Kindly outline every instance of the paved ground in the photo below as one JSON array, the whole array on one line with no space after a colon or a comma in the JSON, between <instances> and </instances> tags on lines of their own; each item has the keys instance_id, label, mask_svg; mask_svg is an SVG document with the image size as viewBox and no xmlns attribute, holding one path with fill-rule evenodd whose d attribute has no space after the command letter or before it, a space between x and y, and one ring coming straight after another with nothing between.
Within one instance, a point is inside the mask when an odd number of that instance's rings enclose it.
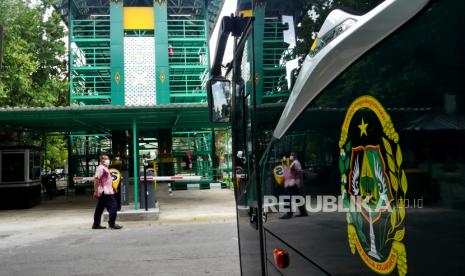
<instances>
[{"instance_id":1,"label":"paved ground","mask_svg":"<svg viewBox=\"0 0 465 276\"><path fill-rule=\"evenodd\" d=\"M0 211L0 275L160 275L239 275L239 264L233 193L228 190L213 190L209 191L175 191L173 197L160 191L160 220L155 222L126 222L122 231L102 230L89 230L94 204L89 195L67 198L62 196L52 201L45 201L39 206L26 210Z\"/></svg>"},{"instance_id":2,"label":"paved ground","mask_svg":"<svg viewBox=\"0 0 465 276\"><path fill-rule=\"evenodd\" d=\"M158 186L158 190L157 197L160 204L160 222L167 222L194 221L229 221L236 220L235 203L233 191L224 189L200 190L174 191L170 197L167 186L163 184Z\"/></svg>"}]
</instances>

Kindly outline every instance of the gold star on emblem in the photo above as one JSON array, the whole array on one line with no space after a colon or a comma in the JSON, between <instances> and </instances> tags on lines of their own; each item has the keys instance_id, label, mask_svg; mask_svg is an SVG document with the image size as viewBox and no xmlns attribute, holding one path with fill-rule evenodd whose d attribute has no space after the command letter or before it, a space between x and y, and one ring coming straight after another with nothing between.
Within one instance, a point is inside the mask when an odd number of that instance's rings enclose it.
<instances>
[{"instance_id":1,"label":"gold star on emblem","mask_svg":"<svg viewBox=\"0 0 465 276\"><path fill-rule=\"evenodd\" d=\"M365 134L367 136L368 136L367 132L367 128L368 124L364 123L364 121L362 117L362 121L360 125L357 126L359 127L361 132L360 133L360 137L361 137Z\"/></svg>"}]
</instances>

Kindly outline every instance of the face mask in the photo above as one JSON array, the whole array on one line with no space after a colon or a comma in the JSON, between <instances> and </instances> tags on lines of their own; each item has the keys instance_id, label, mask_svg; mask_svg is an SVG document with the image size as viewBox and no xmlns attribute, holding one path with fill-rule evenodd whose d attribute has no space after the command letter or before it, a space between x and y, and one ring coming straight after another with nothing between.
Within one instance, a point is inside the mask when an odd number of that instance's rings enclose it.
<instances>
[{"instance_id":1,"label":"face mask","mask_svg":"<svg viewBox=\"0 0 465 276\"><path fill-rule=\"evenodd\" d=\"M104 162L103 162L105 166L109 166L110 162L110 160L106 159L108 160L104 160Z\"/></svg>"}]
</instances>

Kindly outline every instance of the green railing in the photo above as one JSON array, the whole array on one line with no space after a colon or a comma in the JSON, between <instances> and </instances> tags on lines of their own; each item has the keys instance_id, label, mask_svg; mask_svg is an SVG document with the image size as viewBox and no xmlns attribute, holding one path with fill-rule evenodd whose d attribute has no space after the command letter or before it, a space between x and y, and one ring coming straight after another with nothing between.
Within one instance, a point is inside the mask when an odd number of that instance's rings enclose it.
<instances>
[{"instance_id":1,"label":"green railing","mask_svg":"<svg viewBox=\"0 0 465 276\"><path fill-rule=\"evenodd\" d=\"M264 66L268 66L285 67L285 64L283 64L282 60L285 55L289 53L288 48L285 44L281 47L277 47L275 46L271 47L266 47L263 51L263 62Z\"/></svg>"},{"instance_id":2,"label":"green railing","mask_svg":"<svg viewBox=\"0 0 465 276\"><path fill-rule=\"evenodd\" d=\"M185 47L179 46L175 46L171 48L173 49L172 55L169 56L169 61L171 65L178 65L187 66L191 65L198 66L198 65L203 66L208 66L207 51L207 47L205 46L200 47L186 46Z\"/></svg>"},{"instance_id":3,"label":"green railing","mask_svg":"<svg viewBox=\"0 0 465 276\"><path fill-rule=\"evenodd\" d=\"M207 40L206 20L168 20L168 40L189 39L194 39Z\"/></svg>"},{"instance_id":4,"label":"green railing","mask_svg":"<svg viewBox=\"0 0 465 276\"><path fill-rule=\"evenodd\" d=\"M265 19L263 49L263 82L262 103L269 103L286 100L289 95L288 85L286 77L286 68L284 59L289 54L288 45L284 40L284 33L288 28L288 24L282 22L278 19L272 18Z\"/></svg>"},{"instance_id":5,"label":"green railing","mask_svg":"<svg viewBox=\"0 0 465 276\"><path fill-rule=\"evenodd\" d=\"M194 173L199 176L202 176L207 178L211 178L211 174L210 171L212 167L211 155L212 153L212 131L199 131L176 131L172 133L173 148L173 156L178 160L175 164L175 173ZM182 157L186 154L187 150L191 152L194 159L193 162L193 167L191 170L187 170L181 166Z\"/></svg>"},{"instance_id":6,"label":"green railing","mask_svg":"<svg viewBox=\"0 0 465 276\"><path fill-rule=\"evenodd\" d=\"M71 51L72 59L73 63L72 64L73 68L77 69L83 67L107 67L109 68L111 60L110 53L110 47L80 47L78 48L72 48L72 53Z\"/></svg>"},{"instance_id":7,"label":"green railing","mask_svg":"<svg viewBox=\"0 0 465 276\"><path fill-rule=\"evenodd\" d=\"M72 156L74 167L74 174L77 176L93 176L95 169L98 164L98 160L100 152L111 152L111 139L109 135L105 134L84 135L80 134L73 134L70 136L71 140Z\"/></svg>"},{"instance_id":8,"label":"green railing","mask_svg":"<svg viewBox=\"0 0 465 276\"><path fill-rule=\"evenodd\" d=\"M184 91L190 93L197 93L201 90L204 90L204 87L202 85L202 81L198 76L197 74L175 74L174 72L174 74L170 76L170 87L172 91L171 92L177 92Z\"/></svg>"},{"instance_id":9,"label":"green railing","mask_svg":"<svg viewBox=\"0 0 465 276\"><path fill-rule=\"evenodd\" d=\"M264 34L264 42L273 42L282 43L284 40L284 35L283 31L287 30L288 28L288 24L286 23L282 23L282 22L275 19L265 19Z\"/></svg>"},{"instance_id":10,"label":"green railing","mask_svg":"<svg viewBox=\"0 0 465 276\"><path fill-rule=\"evenodd\" d=\"M209 73L206 20L168 20L168 41L172 50L169 57L170 77L170 99L171 103L205 103L207 99L206 88L206 79L208 81Z\"/></svg>"},{"instance_id":11,"label":"green railing","mask_svg":"<svg viewBox=\"0 0 465 276\"><path fill-rule=\"evenodd\" d=\"M73 98L78 97L100 96L104 98L110 97L111 93L111 77L108 75L101 75L95 74L91 75L85 74L87 75L81 75L73 76L73 81L71 84L71 89Z\"/></svg>"},{"instance_id":12,"label":"green railing","mask_svg":"<svg viewBox=\"0 0 465 276\"><path fill-rule=\"evenodd\" d=\"M110 21L109 17L95 17L95 19L77 20L71 20L71 41L87 40L110 39Z\"/></svg>"},{"instance_id":13,"label":"green railing","mask_svg":"<svg viewBox=\"0 0 465 276\"><path fill-rule=\"evenodd\" d=\"M70 66L71 73L70 88L70 99L72 105L99 105L111 103L111 70L110 33L110 20L108 16L93 16L92 19L78 20L72 20L70 26L71 45Z\"/></svg>"}]
</instances>

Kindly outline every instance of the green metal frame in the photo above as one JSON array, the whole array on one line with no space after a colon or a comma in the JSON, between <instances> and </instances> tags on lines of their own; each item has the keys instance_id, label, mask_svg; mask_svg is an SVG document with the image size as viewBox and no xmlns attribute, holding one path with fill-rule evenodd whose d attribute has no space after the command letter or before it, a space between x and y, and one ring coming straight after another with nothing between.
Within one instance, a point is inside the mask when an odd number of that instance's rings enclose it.
<instances>
[{"instance_id":1,"label":"green metal frame","mask_svg":"<svg viewBox=\"0 0 465 276\"><path fill-rule=\"evenodd\" d=\"M171 104L206 104L207 100L206 86L209 76L208 30L216 20L224 0L213 0L209 12L203 2L201 8L192 11L193 17L185 20L173 19L178 17L169 17L168 1L154 1L155 30L138 30L124 31L123 12L123 1L107 1L99 10L99 16L91 15L96 11L90 9L87 15L84 10L70 9L70 102L71 106L86 106L113 105L125 105L124 88L124 36L153 36L155 40L155 52L156 104L160 106ZM101 116L96 114L85 113L80 117L70 111L57 121L54 127L76 131L80 129L102 133L111 129L123 129L132 130L134 152L133 156L134 168L134 190L135 208L139 209L138 174L138 163L139 157L138 142L139 132L145 129L162 127L169 128L199 127L199 130L187 134L194 155L201 157L195 161L196 174L211 178L214 172L211 168L214 148L211 129L205 132L202 128L210 124L206 122L196 123L199 116L206 117L206 105L200 114L197 107L192 107L189 112L180 108L175 111L161 110L157 111L145 109L143 114L132 109L113 111L111 116L104 115L100 118L91 120L88 116ZM82 160L88 161L95 158L103 150L110 152L111 147L103 149L101 145L89 143L89 139L93 141L94 134L86 132L70 132L70 164L74 164L72 170L75 174L89 177L94 169L88 166L81 168ZM99 134L97 140L111 139L110 134ZM83 141L87 141L83 152L76 147ZM187 135L176 131L173 135ZM159 112L160 116L154 116L152 112Z\"/></svg>"},{"instance_id":2,"label":"green metal frame","mask_svg":"<svg viewBox=\"0 0 465 276\"><path fill-rule=\"evenodd\" d=\"M212 130L185 130L181 131L177 130L172 132L172 137L173 145L172 151L173 157L179 160L178 162L175 162L175 174L188 173L200 176L211 179L212 177L210 168L212 167L212 151L214 150L212 147ZM187 151L191 151L194 158L194 171L187 171L180 167L179 166L180 160L185 154Z\"/></svg>"},{"instance_id":3,"label":"green metal frame","mask_svg":"<svg viewBox=\"0 0 465 276\"><path fill-rule=\"evenodd\" d=\"M170 103L181 103L185 104L202 103L207 103L207 97L206 87L209 77L209 66L208 37L206 20L167 20L168 34L168 42L174 53L169 58L169 74L170 96Z\"/></svg>"},{"instance_id":4,"label":"green metal frame","mask_svg":"<svg viewBox=\"0 0 465 276\"><path fill-rule=\"evenodd\" d=\"M170 104L170 84L169 80L170 78L170 74L168 56L168 52L169 46L167 28L168 30L168 18L167 5L166 1L154 1L154 14L155 28L154 32L155 36L155 61L156 71L155 75L156 79L156 96L157 104Z\"/></svg>"},{"instance_id":5,"label":"green metal frame","mask_svg":"<svg viewBox=\"0 0 465 276\"><path fill-rule=\"evenodd\" d=\"M133 153L134 183L134 207L136 210L139 209L139 163L139 149L138 136L137 121L134 117L133 122L132 132L133 142Z\"/></svg>"},{"instance_id":6,"label":"green metal frame","mask_svg":"<svg viewBox=\"0 0 465 276\"><path fill-rule=\"evenodd\" d=\"M284 42L284 31L288 29L287 24L282 23L279 19L273 18L267 18L264 20L263 45L263 92L261 96L261 103L272 103L282 101L287 101L290 92L287 83L285 62L283 58L288 51L288 44Z\"/></svg>"},{"instance_id":7,"label":"green metal frame","mask_svg":"<svg viewBox=\"0 0 465 276\"><path fill-rule=\"evenodd\" d=\"M99 155L102 151L111 155L111 139L110 135L106 134L96 134L77 133L69 135L70 139L71 158L73 167L73 173L78 176L91 177L95 171L97 165L98 166L98 161ZM92 163L97 163L96 165Z\"/></svg>"},{"instance_id":8,"label":"green metal frame","mask_svg":"<svg viewBox=\"0 0 465 276\"><path fill-rule=\"evenodd\" d=\"M284 31L288 29L288 25L284 23L278 17L266 17L266 9L264 5L256 4L254 11L254 38L255 76L256 91L257 95L256 100L257 105L272 103L285 102L289 96L290 92L288 88L285 63L289 45L284 40ZM248 44L248 58L250 58L252 44Z\"/></svg>"},{"instance_id":9,"label":"green metal frame","mask_svg":"<svg viewBox=\"0 0 465 276\"><path fill-rule=\"evenodd\" d=\"M71 43L70 48L70 105L91 105L110 104L111 100L111 77L110 34L110 21L108 17L100 16L96 16L91 19L79 20L72 20L70 24L70 39Z\"/></svg>"},{"instance_id":10,"label":"green metal frame","mask_svg":"<svg viewBox=\"0 0 465 276\"><path fill-rule=\"evenodd\" d=\"M264 79L265 71L263 67L264 63L263 60L265 43L264 42L264 33L265 11L265 6L257 3L253 12L255 18L253 31L254 33L254 39L253 43L248 43L247 55L250 65L255 64L255 76L251 77L255 79L256 100L256 104L259 105L262 103L262 97L264 86ZM254 63L250 62L250 60L252 57L252 44L254 48L253 54L255 62ZM252 41L250 37L248 41ZM251 85L251 82L246 85Z\"/></svg>"},{"instance_id":11,"label":"green metal frame","mask_svg":"<svg viewBox=\"0 0 465 276\"><path fill-rule=\"evenodd\" d=\"M111 99L111 105L124 105L124 58L124 38L123 5L123 1L110 1L111 37Z\"/></svg>"}]
</instances>

